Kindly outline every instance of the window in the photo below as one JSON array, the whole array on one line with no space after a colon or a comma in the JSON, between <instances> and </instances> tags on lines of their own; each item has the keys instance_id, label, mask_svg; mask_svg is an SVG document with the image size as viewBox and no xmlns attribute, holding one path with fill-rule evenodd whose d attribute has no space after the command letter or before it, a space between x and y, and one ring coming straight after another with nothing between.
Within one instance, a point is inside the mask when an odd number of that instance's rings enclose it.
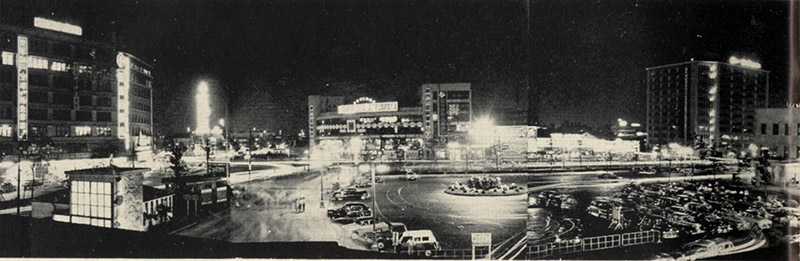
<instances>
[{"instance_id":1,"label":"window","mask_svg":"<svg viewBox=\"0 0 800 261\"><path fill-rule=\"evenodd\" d=\"M31 120L47 120L47 109L30 109L30 116L29 116Z\"/></svg>"},{"instance_id":2,"label":"window","mask_svg":"<svg viewBox=\"0 0 800 261\"><path fill-rule=\"evenodd\" d=\"M46 70L49 68L48 63L49 63L47 59L39 57L33 56L29 56L29 65L28 63L29 68L36 69L42 69Z\"/></svg>"},{"instance_id":3,"label":"window","mask_svg":"<svg viewBox=\"0 0 800 261\"><path fill-rule=\"evenodd\" d=\"M111 127L97 127L97 135L100 136L111 136Z\"/></svg>"},{"instance_id":4,"label":"window","mask_svg":"<svg viewBox=\"0 0 800 261\"><path fill-rule=\"evenodd\" d=\"M92 112L90 111L76 111L76 120L79 121L92 121Z\"/></svg>"},{"instance_id":5,"label":"window","mask_svg":"<svg viewBox=\"0 0 800 261\"><path fill-rule=\"evenodd\" d=\"M82 95L79 100L80 100L79 104L82 106L92 106L93 104L92 99L93 101L92 96L86 95Z\"/></svg>"},{"instance_id":6,"label":"window","mask_svg":"<svg viewBox=\"0 0 800 261\"><path fill-rule=\"evenodd\" d=\"M762 135L766 135L767 133L767 125L764 123L762 123L761 126L761 133ZM800 131L800 126L797 128L799 128L798 131Z\"/></svg>"},{"instance_id":7,"label":"window","mask_svg":"<svg viewBox=\"0 0 800 261\"><path fill-rule=\"evenodd\" d=\"M29 73L29 84L32 85L38 86L42 86L44 87L49 86L49 78L46 74L38 73Z\"/></svg>"},{"instance_id":8,"label":"window","mask_svg":"<svg viewBox=\"0 0 800 261\"><path fill-rule=\"evenodd\" d=\"M14 53L2 51L2 64L5 65L14 65Z\"/></svg>"},{"instance_id":9,"label":"window","mask_svg":"<svg viewBox=\"0 0 800 261\"><path fill-rule=\"evenodd\" d=\"M111 183L107 182L72 181L70 187L70 215L100 218L98 219L92 219L91 224L97 226L103 226L110 227L112 195Z\"/></svg>"},{"instance_id":10,"label":"window","mask_svg":"<svg viewBox=\"0 0 800 261\"><path fill-rule=\"evenodd\" d=\"M112 102L110 97L98 97L97 100L97 106L102 107L110 107L112 106Z\"/></svg>"},{"instance_id":11,"label":"window","mask_svg":"<svg viewBox=\"0 0 800 261\"><path fill-rule=\"evenodd\" d=\"M53 115L53 120L66 121L70 121L72 120L71 111L69 110L54 110Z\"/></svg>"},{"instance_id":12,"label":"window","mask_svg":"<svg viewBox=\"0 0 800 261\"><path fill-rule=\"evenodd\" d=\"M787 122L784 127L785 127L784 130L784 135L787 136L789 135L789 125Z\"/></svg>"},{"instance_id":13,"label":"window","mask_svg":"<svg viewBox=\"0 0 800 261\"><path fill-rule=\"evenodd\" d=\"M75 134L75 136L91 136L91 127L89 126L74 126Z\"/></svg>"},{"instance_id":14,"label":"window","mask_svg":"<svg viewBox=\"0 0 800 261\"><path fill-rule=\"evenodd\" d=\"M55 128L55 136L58 137L64 137L69 136L70 132L69 131L69 127L65 125L56 125Z\"/></svg>"},{"instance_id":15,"label":"window","mask_svg":"<svg viewBox=\"0 0 800 261\"><path fill-rule=\"evenodd\" d=\"M14 128L11 125L5 124L1 125L0 126L0 137L12 137ZM797 148L800 149L800 147Z\"/></svg>"},{"instance_id":16,"label":"window","mask_svg":"<svg viewBox=\"0 0 800 261\"><path fill-rule=\"evenodd\" d=\"M50 68L52 71L56 71L65 72L68 70L68 67L66 63L62 62L55 62L55 61L51 64Z\"/></svg>"},{"instance_id":17,"label":"window","mask_svg":"<svg viewBox=\"0 0 800 261\"><path fill-rule=\"evenodd\" d=\"M112 117L111 112L97 112L96 117L97 115L97 121L100 122L110 122L112 121Z\"/></svg>"},{"instance_id":18,"label":"window","mask_svg":"<svg viewBox=\"0 0 800 261\"><path fill-rule=\"evenodd\" d=\"M772 125L772 135L779 135L779 124L775 123L773 124Z\"/></svg>"}]
</instances>

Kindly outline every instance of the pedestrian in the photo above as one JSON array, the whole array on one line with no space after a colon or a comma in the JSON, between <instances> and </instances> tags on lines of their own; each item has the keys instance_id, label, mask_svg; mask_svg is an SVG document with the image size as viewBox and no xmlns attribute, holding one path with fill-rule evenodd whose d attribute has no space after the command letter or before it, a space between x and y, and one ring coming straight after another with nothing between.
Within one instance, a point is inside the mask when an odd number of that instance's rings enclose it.
<instances>
[{"instance_id":1,"label":"pedestrian","mask_svg":"<svg viewBox=\"0 0 800 261\"><path fill-rule=\"evenodd\" d=\"M294 202L294 209L296 213L299 212L299 198L295 198L293 202Z\"/></svg>"},{"instance_id":2,"label":"pedestrian","mask_svg":"<svg viewBox=\"0 0 800 261\"><path fill-rule=\"evenodd\" d=\"M301 197L300 202L301 212L305 212L305 197Z\"/></svg>"}]
</instances>

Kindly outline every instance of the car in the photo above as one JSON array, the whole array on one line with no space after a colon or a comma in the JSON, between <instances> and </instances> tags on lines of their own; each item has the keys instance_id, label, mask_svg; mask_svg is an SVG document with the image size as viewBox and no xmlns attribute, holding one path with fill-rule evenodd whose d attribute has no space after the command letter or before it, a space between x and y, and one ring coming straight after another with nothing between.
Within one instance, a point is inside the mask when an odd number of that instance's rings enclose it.
<instances>
[{"instance_id":1,"label":"car","mask_svg":"<svg viewBox=\"0 0 800 261\"><path fill-rule=\"evenodd\" d=\"M406 170L406 175L405 179L408 181L414 181L418 179L418 174L417 174L411 170L407 169Z\"/></svg>"},{"instance_id":2,"label":"car","mask_svg":"<svg viewBox=\"0 0 800 261\"><path fill-rule=\"evenodd\" d=\"M332 193L332 200L338 201L347 200L364 200L370 197L370 196L367 190L362 189L355 187L347 187L337 190Z\"/></svg>"},{"instance_id":3,"label":"car","mask_svg":"<svg viewBox=\"0 0 800 261\"><path fill-rule=\"evenodd\" d=\"M424 251L425 255L429 257L433 254L432 250L440 250L441 248L439 243L436 239L434 235L431 230L410 230L406 231L399 235L399 240L395 248L396 252L399 253L405 251Z\"/></svg>"},{"instance_id":4,"label":"car","mask_svg":"<svg viewBox=\"0 0 800 261\"><path fill-rule=\"evenodd\" d=\"M397 222L387 222L381 221L375 224L375 229L373 232L373 226L371 225L360 226L349 231L351 234L351 239L366 246L379 250L388 250L396 240L399 240L399 235L407 231L407 228L405 224Z\"/></svg>"},{"instance_id":5,"label":"car","mask_svg":"<svg viewBox=\"0 0 800 261\"><path fill-rule=\"evenodd\" d=\"M372 215L372 213L367 205L363 203L359 202L348 202L343 206L339 208L333 209L329 209L327 212L328 217L333 220L339 223L347 224L356 222L359 218L368 217Z\"/></svg>"},{"instance_id":6,"label":"car","mask_svg":"<svg viewBox=\"0 0 800 261\"><path fill-rule=\"evenodd\" d=\"M605 172L599 175L598 176L599 179L619 179L619 176L617 176L610 172Z\"/></svg>"},{"instance_id":7,"label":"car","mask_svg":"<svg viewBox=\"0 0 800 261\"><path fill-rule=\"evenodd\" d=\"M38 187L44 185L44 183L40 180L29 180L29 181L22 185L25 190L30 190L35 187Z\"/></svg>"},{"instance_id":8,"label":"car","mask_svg":"<svg viewBox=\"0 0 800 261\"><path fill-rule=\"evenodd\" d=\"M0 187L0 193L5 193L14 192L17 190L15 186L11 183L8 182L4 183Z\"/></svg>"}]
</instances>

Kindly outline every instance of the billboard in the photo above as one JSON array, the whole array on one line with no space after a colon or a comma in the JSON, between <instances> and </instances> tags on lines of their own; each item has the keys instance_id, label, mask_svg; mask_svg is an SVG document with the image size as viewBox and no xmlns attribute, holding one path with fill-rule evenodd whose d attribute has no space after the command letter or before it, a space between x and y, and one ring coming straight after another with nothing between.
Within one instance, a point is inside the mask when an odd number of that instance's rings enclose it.
<instances>
[{"instance_id":1,"label":"billboard","mask_svg":"<svg viewBox=\"0 0 800 261\"><path fill-rule=\"evenodd\" d=\"M224 162L213 162L209 163L209 176L217 177L222 178L227 178L229 177L230 169L230 163Z\"/></svg>"},{"instance_id":2,"label":"billboard","mask_svg":"<svg viewBox=\"0 0 800 261\"><path fill-rule=\"evenodd\" d=\"M339 114L350 114L372 112L392 112L398 110L398 102L377 102L375 103L363 103L359 104L339 105L337 108Z\"/></svg>"},{"instance_id":3,"label":"billboard","mask_svg":"<svg viewBox=\"0 0 800 261\"><path fill-rule=\"evenodd\" d=\"M17 56L17 67L18 79L17 84L18 88L17 107L17 139L20 141L26 141L28 138L28 37L19 35L17 41L17 47L18 51Z\"/></svg>"}]
</instances>

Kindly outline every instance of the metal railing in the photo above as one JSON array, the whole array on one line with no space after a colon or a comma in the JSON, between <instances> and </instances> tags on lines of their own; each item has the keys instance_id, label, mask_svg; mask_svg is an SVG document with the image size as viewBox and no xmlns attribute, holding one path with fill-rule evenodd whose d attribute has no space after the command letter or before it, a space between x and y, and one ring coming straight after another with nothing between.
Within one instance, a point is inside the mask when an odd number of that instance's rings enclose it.
<instances>
[{"instance_id":1,"label":"metal railing","mask_svg":"<svg viewBox=\"0 0 800 261\"><path fill-rule=\"evenodd\" d=\"M468 260L472 259L472 249L444 249L440 250L409 250L403 251L400 253L423 258L443 259L460 260ZM475 259L482 259L486 258L489 253L488 248L475 248Z\"/></svg>"},{"instance_id":2,"label":"metal railing","mask_svg":"<svg viewBox=\"0 0 800 261\"><path fill-rule=\"evenodd\" d=\"M569 240L558 242L533 245L529 245L527 259L533 259L583 252L592 251L631 246L643 244L656 243L660 241L660 231L653 230L643 231L600 236L585 238L577 242Z\"/></svg>"}]
</instances>

